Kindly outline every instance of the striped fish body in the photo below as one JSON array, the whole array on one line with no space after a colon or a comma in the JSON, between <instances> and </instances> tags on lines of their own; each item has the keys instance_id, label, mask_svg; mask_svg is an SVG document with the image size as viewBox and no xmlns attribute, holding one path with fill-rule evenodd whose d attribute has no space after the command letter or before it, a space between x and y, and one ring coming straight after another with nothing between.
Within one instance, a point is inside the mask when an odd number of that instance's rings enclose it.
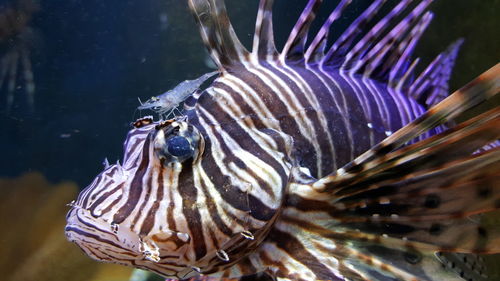
<instances>
[{"instance_id":1,"label":"striped fish body","mask_svg":"<svg viewBox=\"0 0 500 281\"><path fill-rule=\"evenodd\" d=\"M447 83L461 40L441 54L418 76L413 72L418 61L411 58L413 49L433 16L425 10L432 0L415 1L403 0L373 25L368 24L386 1L377 0L327 49L328 29L351 1L341 0L309 45L305 44L309 27L322 1L309 0L282 51L278 53L274 45L271 15L273 0L260 0L252 53L248 52L239 42L232 28L222 0L187 0L199 26L202 38L221 74L205 91L200 91L186 99L184 116L157 122L148 117L136 121L125 142L123 164L109 165L77 198L67 216L66 236L92 258L146 269L167 277L182 279L203 275L219 277L237 277L264 272L272 276L292 280L457 280L470 276L481 278L484 274L459 266L456 272L446 269L441 261L462 259L453 251L465 255L500 252L500 231L497 226L483 223L480 215L500 208L500 152L495 148L500 135L500 109L496 108L446 129L459 114L497 94L500 87L500 67L496 66L447 98Z\"/></svg>"},{"instance_id":2,"label":"striped fish body","mask_svg":"<svg viewBox=\"0 0 500 281\"><path fill-rule=\"evenodd\" d=\"M424 107L401 93L388 89L386 85L358 75L346 75L336 71L325 71L315 67L306 67L302 65L281 65L277 62L270 64L240 66L219 78L206 91L197 102L193 111L187 114L191 124L201 128L200 122L222 126L224 133L230 132L230 137L250 154L267 146L267 150L280 150L274 145L268 145L260 135L271 130L291 141L292 151L288 152L290 164L305 168L310 176L317 178L330 174L420 115L425 112ZM217 142L218 134L209 139ZM222 157L231 157L225 153ZM269 166L276 166L270 162Z\"/></svg>"}]
</instances>

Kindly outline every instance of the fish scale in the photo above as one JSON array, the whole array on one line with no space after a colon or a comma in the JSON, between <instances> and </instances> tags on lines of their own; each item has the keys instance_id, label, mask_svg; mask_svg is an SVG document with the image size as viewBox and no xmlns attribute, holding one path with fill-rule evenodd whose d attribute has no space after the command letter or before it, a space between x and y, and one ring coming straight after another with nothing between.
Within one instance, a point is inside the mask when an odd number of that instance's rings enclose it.
<instances>
[{"instance_id":1,"label":"fish scale","mask_svg":"<svg viewBox=\"0 0 500 281\"><path fill-rule=\"evenodd\" d=\"M426 9L433 0L402 1L374 22L387 1L375 0L331 45L327 44L329 29L352 1L340 1L308 46L309 29L323 1L309 0L280 53L273 42L272 0L260 0L252 51L248 51L239 41L229 19L223 0L187 0L200 30L201 37L220 73L208 88L192 95L183 90L186 107L182 115L166 121L155 121L150 116L137 121L127 137L123 164L110 165L77 198L67 216L66 236L94 259L135 266L174 279L238 278L259 273L255 278L279 278L283 280L458 280L483 278L483 266L471 264L476 254L500 253L500 228L495 224L487 224L478 217L500 208L500 151L497 143L500 136L500 109L496 107L457 124L455 119L463 112L498 94L500 87L500 65L495 66L449 96L447 84L462 40L458 40L442 53L420 74L415 73L416 59L412 57L413 50L434 15Z\"/></svg>"}]
</instances>

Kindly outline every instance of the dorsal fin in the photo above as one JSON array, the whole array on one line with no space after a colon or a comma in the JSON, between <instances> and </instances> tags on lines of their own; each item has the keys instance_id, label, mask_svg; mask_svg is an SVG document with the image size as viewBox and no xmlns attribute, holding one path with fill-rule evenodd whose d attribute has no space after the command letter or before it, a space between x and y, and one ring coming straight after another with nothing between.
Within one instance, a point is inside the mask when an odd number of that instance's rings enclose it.
<instances>
[{"instance_id":1,"label":"dorsal fin","mask_svg":"<svg viewBox=\"0 0 500 281\"><path fill-rule=\"evenodd\" d=\"M386 83L390 87L407 94L428 105L432 106L444 98L456 54L460 44L455 44L442 54L414 81L414 70L419 60L412 58L415 47L433 18L433 14L427 10L433 0L402 0L383 17L370 27L372 20L380 11L387 0L374 0L368 8L350 24L325 54L329 31L333 22L340 18L343 12L353 0L341 0L317 33L309 46L305 47L309 28L323 0L309 0L291 32L280 55L280 59L284 62L292 62L303 61L310 65L321 64L319 66L360 75ZM261 6L265 6L267 1L262 0ZM270 9L270 5L266 5L266 9ZM265 58L261 55L259 59ZM261 48L264 53L265 48Z\"/></svg>"},{"instance_id":2,"label":"dorsal fin","mask_svg":"<svg viewBox=\"0 0 500 281\"><path fill-rule=\"evenodd\" d=\"M278 56L278 53L275 46L274 39L273 27L272 18L272 9L274 0L260 0L256 23L255 32L253 42L253 48L252 53L260 60L270 60Z\"/></svg>"},{"instance_id":3,"label":"dorsal fin","mask_svg":"<svg viewBox=\"0 0 500 281\"><path fill-rule=\"evenodd\" d=\"M224 71L229 65L238 64L246 58L249 53L241 43L235 33L226 11L224 0L188 0L190 9L196 20L199 26L202 39L210 54L220 70Z\"/></svg>"},{"instance_id":4,"label":"dorsal fin","mask_svg":"<svg viewBox=\"0 0 500 281\"><path fill-rule=\"evenodd\" d=\"M336 67L340 66L353 43L354 39L365 29L368 23L377 13L385 2L387 0L376 0L355 20L352 23L340 37L336 41L331 47L326 54L321 62L322 65L326 65Z\"/></svg>"},{"instance_id":5,"label":"dorsal fin","mask_svg":"<svg viewBox=\"0 0 500 281\"><path fill-rule=\"evenodd\" d=\"M355 46L351 48L352 42L357 36L359 36L368 23L381 7L384 1L375 2L357 19L353 23L339 39L335 42L325 58L323 64L344 69L352 73L362 73L366 76L387 82L389 78L389 72L400 61L400 72L405 72L401 65L409 66L405 60L404 64L399 59L404 56L405 59L411 56L411 49L405 52L406 48L410 42L414 45L432 18L430 13L425 14L427 6L434 0L426 0L422 1L402 20L396 23L397 17L405 12L412 0L404 0L397 5L381 20L373 27L366 34ZM394 27L384 36L384 31L392 27Z\"/></svg>"},{"instance_id":6,"label":"dorsal fin","mask_svg":"<svg viewBox=\"0 0 500 281\"><path fill-rule=\"evenodd\" d=\"M428 0L422 2L407 16L374 46L364 57L360 59L357 66L351 71L353 72L365 70L365 75L374 78L376 78L384 82L388 80L388 73L400 57L405 49L407 42L411 41L413 34L421 34L419 31L424 29L429 23L432 18L432 14L429 12L425 13L425 10L432 0Z\"/></svg>"},{"instance_id":7,"label":"dorsal fin","mask_svg":"<svg viewBox=\"0 0 500 281\"><path fill-rule=\"evenodd\" d=\"M337 6L322 26L317 34L309 46L305 54L306 63L316 63L323 58L326 47L329 31L331 26L341 15L343 11L353 0L342 0Z\"/></svg>"},{"instance_id":8,"label":"dorsal fin","mask_svg":"<svg viewBox=\"0 0 500 281\"><path fill-rule=\"evenodd\" d=\"M351 64L357 61L366 54L367 50L371 47L373 42L376 42L377 38L388 28L388 23L401 13L413 0L406 0L402 1L370 30L353 48L346 56L346 62L343 64Z\"/></svg>"},{"instance_id":9,"label":"dorsal fin","mask_svg":"<svg viewBox=\"0 0 500 281\"><path fill-rule=\"evenodd\" d=\"M430 22L432 18L432 14L429 14L429 16L424 16L421 21L418 25L414 27L407 40L408 41L403 43L406 44L403 49L402 54L398 58L397 62L393 65L389 73L389 86L395 89L401 90L402 89L408 89L410 83L413 82L414 73L414 69L419 60L418 58L411 63L410 63L413 52L420 38L424 32Z\"/></svg>"},{"instance_id":10,"label":"dorsal fin","mask_svg":"<svg viewBox=\"0 0 500 281\"><path fill-rule=\"evenodd\" d=\"M297 22L293 28L286 42L281 54L281 61L293 61L302 60L304 56L304 50L310 26L316 15L316 13L323 1L321 0L309 0L306 6L300 16Z\"/></svg>"},{"instance_id":11,"label":"dorsal fin","mask_svg":"<svg viewBox=\"0 0 500 281\"><path fill-rule=\"evenodd\" d=\"M459 39L448 47L446 51L438 55L420 75L409 88L409 92L408 94L416 100L421 101L430 107L445 99L448 93L448 83L459 49L463 42L463 39Z\"/></svg>"},{"instance_id":12,"label":"dorsal fin","mask_svg":"<svg viewBox=\"0 0 500 281\"><path fill-rule=\"evenodd\" d=\"M380 11L387 0L374 0L368 8L352 22L325 53L329 31L333 22L340 18L343 12L353 0L341 0L324 23L310 44L305 46L310 27L323 0L309 0L292 30L281 53L277 52L274 40L272 14L273 0L260 0L253 43L252 56L257 61L275 61L279 59L284 63L295 63L300 62L359 75L385 83L390 87L408 95L422 103L431 106L443 99L447 91L447 85L460 43L456 43L445 52L438 56L415 81L414 69L419 60L413 60L412 55L419 40L432 19L434 15L426 9L434 0L402 0L384 16L372 25L372 20ZM188 0L190 8L198 23L203 40L218 68L223 72L230 66L249 60L249 53L239 41L229 20L223 0Z\"/></svg>"},{"instance_id":13,"label":"dorsal fin","mask_svg":"<svg viewBox=\"0 0 500 281\"><path fill-rule=\"evenodd\" d=\"M432 12L427 12L420 19L411 30L407 29L411 27L407 25L401 30L393 33L384 38L384 42L381 41L379 46L367 55L365 59L361 61L359 69L365 68L365 75L380 80L378 81L389 82L389 74L396 64L402 59L406 60L403 55L409 56L412 50L411 48L407 49L409 42L414 41L414 36L419 37L429 24L433 17ZM406 33L404 36L397 35L397 32ZM405 53L405 51L410 51Z\"/></svg>"}]
</instances>

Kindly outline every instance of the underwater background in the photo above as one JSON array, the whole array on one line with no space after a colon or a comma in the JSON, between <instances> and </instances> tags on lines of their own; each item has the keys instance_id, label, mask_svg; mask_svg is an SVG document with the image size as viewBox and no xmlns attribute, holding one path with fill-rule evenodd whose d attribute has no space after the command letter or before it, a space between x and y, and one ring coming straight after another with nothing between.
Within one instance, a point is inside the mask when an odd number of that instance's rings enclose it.
<instances>
[{"instance_id":1,"label":"underwater background","mask_svg":"<svg viewBox=\"0 0 500 281\"><path fill-rule=\"evenodd\" d=\"M2 280L131 280L131 269L118 266L104 266L91 260L65 239L63 230L68 203L102 170L105 156L112 163L122 156L122 144L132 121L151 112L137 112L138 98L145 100L172 88L181 81L194 78L212 70L212 64L201 42L197 28L188 10L186 1L176 0L108 1L86 0L0 0L0 74L4 67L9 75L5 76L0 89L0 248L0 274ZM457 89L500 60L499 10L500 0L438 0L430 8L437 14L416 51L424 66L456 39L463 37L465 42L459 54L450 85L451 90ZM229 14L237 32L245 45L249 46L252 39L258 1L227 0ZM277 0L275 6L275 27L278 46L282 45L306 1L302 0ZM355 0L337 27L341 32L371 1ZM34 86L34 103L29 100L29 83L25 83L22 59L30 60ZM314 27L313 32L338 1L326 1ZM492 266L490 280L500 280L500 268ZM18 54L19 62L16 73L12 71L13 54ZM500 264L499 256L486 257L489 264ZM490 101L490 106L499 106L500 100ZM12 107L8 108L8 97L13 97ZM13 80L15 87L9 90L8 82ZM147 280L144 276L135 276L136 280ZM493 218L493 223L500 223L500 218Z\"/></svg>"}]
</instances>

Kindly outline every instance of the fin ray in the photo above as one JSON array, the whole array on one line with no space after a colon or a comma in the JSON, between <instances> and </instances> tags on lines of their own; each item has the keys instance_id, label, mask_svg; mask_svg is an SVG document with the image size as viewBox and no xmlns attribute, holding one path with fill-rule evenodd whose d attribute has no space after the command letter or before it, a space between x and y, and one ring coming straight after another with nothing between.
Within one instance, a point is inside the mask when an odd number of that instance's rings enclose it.
<instances>
[{"instance_id":1,"label":"fin ray","mask_svg":"<svg viewBox=\"0 0 500 281\"><path fill-rule=\"evenodd\" d=\"M379 145L359 157L339 170L337 174L326 177L310 185L317 193L316 198L330 198L332 220L340 222L339 226L358 230L376 235L402 239L415 248L438 251L454 251L470 253L500 253L500 226L484 225L478 216L500 209L500 148L490 145L491 149L482 149L500 138L500 107L495 108L455 126L439 134L401 148L399 148L424 132L448 121L452 121L454 117L471 107L499 93L500 87L500 64L498 64L446 99L432 108L424 115L387 138Z\"/></svg>"},{"instance_id":2,"label":"fin ray","mask_svg":"<svg viewBox=\"0 0 500 281\"><path fill-rule=\"evenodd\" d=\"M410 96L417 100L421 100L425 99L425 104L432 106L444 99L448 93L448 81L450 78L451 74L458 51L463 42L463 39L459 39L448 47L446 51L437 56L419 76L409 88L408 91Z\"/></svg>"},{"instance_id":3,"label":"fin ray","mask_svg":"<svg viewBox=\"0 0 500 281\"><path fill-rule=\"evenodd\" d=\"M329 32L331 26L335 21L339 19L342 14L344 10L353 0L342 0L332 12L324 23L315 37L309 46L305 54L306 63L312 64L321 61L324 56Z\"/></svg>"},{"instance_id":4,"label":"fin ray","mask_svg":"<svg viewBox=\"0 0 500 281\"><path fill-rule=\"evenodd\" d=\"M189 6L192 13L199 26L202 39L210 54L220 70L225 70L225 68L233 64L237 64L243 60L248 54L248 52L238 39L227 14L224 0L188 0Z\"/></svg>"},{"instance_id":5,"label":"fin ray","mask_svg":"<svg viewBox=\"0 0 500 281\"><path fill-rule=\"evenodd\" d=\"M404 0L399 3L396 7L381 20L360 40L352 49L346 56L346 62L343 64L352 64L357 61L366 54L367 50L371 47L371 43L376 41L379 36L388 28L388 24L391 20L402 12L413 0Z\"/></svg>"},{"instance_id":6,"label":"fin ray","mask_svg":"<svg viewBox=\"0 0 500 281\"><path fill-rule=\"evenodd\" d=\"M427 0L420 3L385 36L378 40L371 50L367 51L367 53L364 57L360 58L355 68L349 71L354 72L360 70L367 69L364 74L366 76L383 81L386 81L388 77L384 77L385 70L392 68L395 60L390 60L391 56L391 52L398 59L401 55L400 51L404 49L404 44L400 44L403 42L409 37L411 38L411 33L407 31L416 27L427 26L432 18L432 14L429 12L425 13L426 8L433 0ZM360 41L364 45L374 45L367 42ZM398 48L399 44L403 45ZM392 10L394 11L398 6ZM388 22L383 24L388 24ZM344 63L344 68L346 67Z\"/></svg>"},{"instance_id":7,"label":"fin ray","mask_svg":"<svg viewBox=\"0 0 500 281\"><path fill-rule=\"evenodd\" d=\"M327 53L322 59L321 64L323 66L339 67L343 62L346 55L349 51L355 39L366 27L368 23L378 12L386 1L387 0L376 0L356 19L352 23L344 32L334 43L330 48Z\"/></svg>"},{"instance_id":8,"label":"fin ray","mask_svg":"<svg viewBox=\"0 0 500 281\"><path fill-rule=\"evenodd\" d=\"M323 1L324 0L309 0L306 6L300 16L297 22L293 28L286 42L281 54L281 59L284 61L292 61L299 60L303 59L304 55L304 50L310 26L312 22L316 16L316 13Z\"/></svg>"},{"instance_id":9,"label":"fin ray","mask_svg":"<svg viewBox=\"0 0 500 281\"><path fill-rule=\"evenodd\" d=\"M338 182L343 181L357 177L364 168L367 163L400 147L406 143L416 138L428 130L436 127L452 120L465 111L473 107L498 94L500 90L500 64L497 64L435 106L430 109L425 113L393 134L334 173L321 179L314 184L313 188L320 192L330 191L335 187Z\"/></svg>"},{"instance_id":10,"label":"fin ray","mask_svg":"<svg viewBox=\"0 0 500 281\"><path fill-rule=\"evenodd\" d=\"M342 221L341 225L370 233L404 239L427 244L439 251L450 251L480 253L500 253L500 227L492 225L483 225L480 219L474 219L477 215L490 212L499 208L500 194L500 150L489 152L458 164L438 170L417 174L413 177L382 184L350 197L345 197L333 206L342 206L337 208L335 215L338 220Z\"/></svg>"},{"instance_id":11,"label":"fin ray","mask_svg":"<svg viewBox=\"0 0 500 281\"><path fill-rule=\"evenodd\" d=\"M259 8L257 16L254 38L253 43L253 54L257 55L258 59L263 60L268 60L274 58L278 55L274 41L274 37L272 17L272 9L274 0L261 0L259 4Z\"/></svg>"},{"instance_id":12,"label":"fin ray","mask_svg":"<svg viewBox=\"0 0 500 281\"><path fill-rule=\"evenodd\" d=\"M405 65L405 57L411 56L413 48L408 48L408 44L416 38L417 40L423 33L433 18L433 14L430 12L426 12L416 23L410 31L408 31L411 26L409 25L403 27L399 30L400 34L391 34L387 37L386 41L382 40L379 46L381 46L379 50L368 54L367 58L361 61L361 65L365 64L365 71L364 75L371 77L380 81L389 82L389 74L395 67L397 62L401 60L401 65ZM406 33L408 35L402 35Z\"/></svg>"}]
</instances>

